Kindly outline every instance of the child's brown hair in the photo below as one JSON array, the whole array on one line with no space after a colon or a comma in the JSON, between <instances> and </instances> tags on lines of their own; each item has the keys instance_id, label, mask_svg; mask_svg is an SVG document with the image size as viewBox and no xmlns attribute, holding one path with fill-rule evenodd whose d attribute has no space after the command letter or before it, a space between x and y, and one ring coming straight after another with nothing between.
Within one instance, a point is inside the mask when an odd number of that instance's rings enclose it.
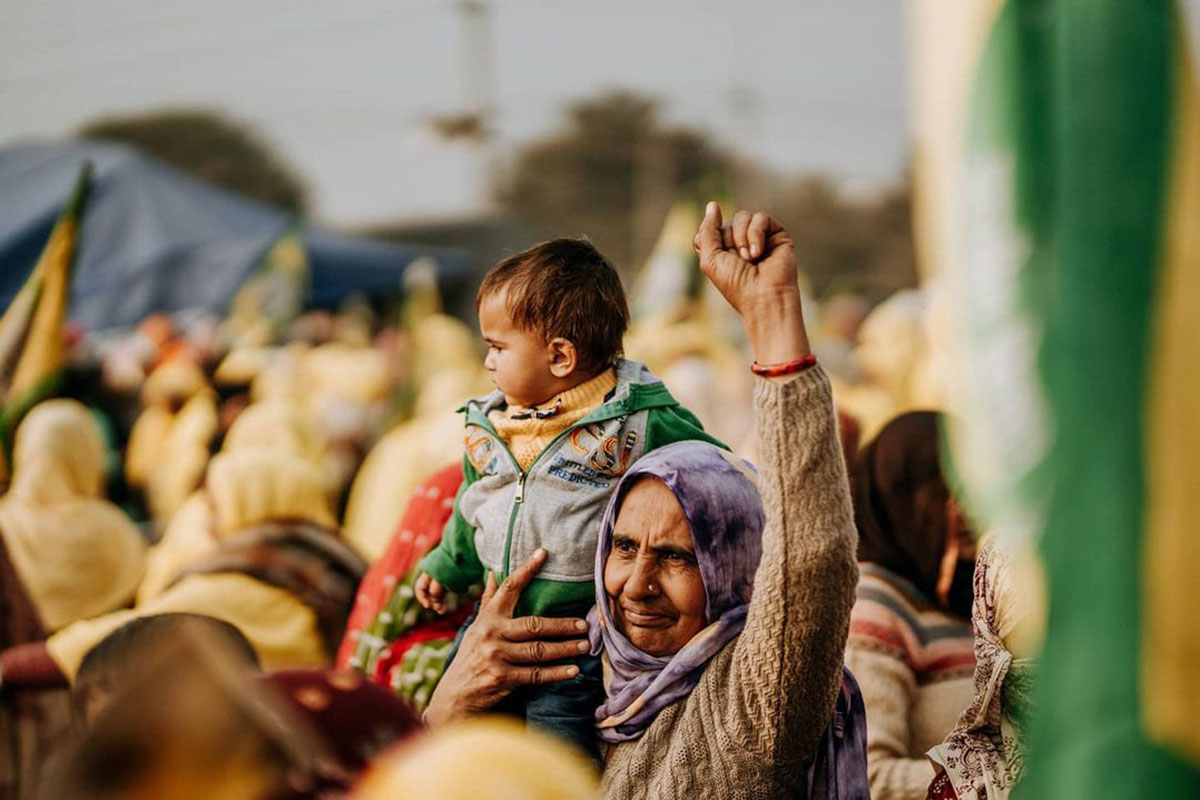
<instances>
[{"instance_id":1,"label":"child's brown hair","mask_svg":"<svg viewBox=\"0 0 1200 800\"><path fill-rule=\"evenodd\" d=\"M615 361L623 353L623 338L629 323L629 311L619 276L609 261L587 239L561 238L544 242L508 257L492 268L483 279L476 297L477 308L483 298L506 291L506 307L515 325L539 335L546 341L561 337L572 342L578 351L580 367L586 370L602 369Z\"/></svg>"}]
</instances>

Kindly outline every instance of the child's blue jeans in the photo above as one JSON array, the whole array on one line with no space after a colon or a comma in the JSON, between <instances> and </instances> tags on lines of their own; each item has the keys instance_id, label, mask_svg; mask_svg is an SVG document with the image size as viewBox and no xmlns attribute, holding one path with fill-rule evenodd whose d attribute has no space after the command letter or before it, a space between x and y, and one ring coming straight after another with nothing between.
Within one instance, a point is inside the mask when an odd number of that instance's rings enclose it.
<instances>
[{"instance_id":1,"label":"child's blue jeans","mask_svg":"<svg viewBox=\"0 0 1200 800\"><path fill-rule=\"evenodd\" d=\"M599 765L600 761L596 732L595 712L604 701L601 658L589 655L571 659L579 668L579 674L565 681L542 685L519 687L493 709L497 713L502 713L523 718L526 722L576 745ZM455 657L466 629L474 622L476 614L472 613L460 628L446 663L448 667Z\"/></svg>"}]
</instances>

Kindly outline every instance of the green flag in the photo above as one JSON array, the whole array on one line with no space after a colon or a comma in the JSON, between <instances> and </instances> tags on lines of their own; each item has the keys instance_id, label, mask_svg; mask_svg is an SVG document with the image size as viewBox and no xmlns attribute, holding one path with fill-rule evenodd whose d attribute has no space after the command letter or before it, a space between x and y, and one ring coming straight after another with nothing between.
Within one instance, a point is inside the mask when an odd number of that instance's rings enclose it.
<instances>
[{"instance_id":1,"label":"green flag","mask_svg":"<svg viewBox=\"0 0 1200 800\"><path fill-rule=\"evenodd\" d=\"M1048 580L1048 610L1026 768L1015 795L1053 798L1200 797L1200 604L1191 585L1200 570L1200 280L1200 108L1196 78L1195 5L1164 0L915 0L916 32L918 231L924 273L946 287L948 310L937 338L954 384L952 455L968 504L983 528L1012 546L1038 548Z\"/></svg>"}]
</instances>

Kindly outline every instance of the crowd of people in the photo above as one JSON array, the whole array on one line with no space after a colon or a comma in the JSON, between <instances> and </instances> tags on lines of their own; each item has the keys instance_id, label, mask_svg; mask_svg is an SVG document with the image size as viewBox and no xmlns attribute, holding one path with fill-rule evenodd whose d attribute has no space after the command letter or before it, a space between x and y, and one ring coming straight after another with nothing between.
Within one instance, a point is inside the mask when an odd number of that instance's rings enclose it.
<instances>
[{"instance_id":1,"label":"crowd of people","mask_svg":"<svg viewBox=\"0 0 1200 800\"><path fill-rule=\"evenodd\" d=\"M769 215L740 212L727 223L710 203L693 244L712 298L692 297L633 323L617 271L585 240L554 240L505 259L485 277L477 302L486 355L468 325L440 313L428 281L413 280L403 311L388 322L365 304L282 315L269 302L271 283L249 286L225 321L152 318L126 336L99 341L77 336L61 396L33 406L17 428L0 508L0 731L0 797L336 797L755 798L760 797L1003 798L1020 776L1041 612L1022 555L977 535L942 468L936 379L923 351L926 299L907 292L871 310L853 296L812 304L800 292L796 243Z\"/></svg>"}]
</instances>

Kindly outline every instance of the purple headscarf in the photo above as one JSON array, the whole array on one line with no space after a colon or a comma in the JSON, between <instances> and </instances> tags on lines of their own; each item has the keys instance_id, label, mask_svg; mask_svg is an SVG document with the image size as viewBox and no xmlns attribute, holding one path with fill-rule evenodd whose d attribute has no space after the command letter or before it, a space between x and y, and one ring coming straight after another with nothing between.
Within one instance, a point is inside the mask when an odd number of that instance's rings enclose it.
<instances>
[{"instance_id":1,"label":"purple headscarf","mask_svg":"<svg viewBox=\"0 0 1200 800\"><path fill-rule=\"evenodd\" d=\"M743 630L759 560L765 516L750 464L706 443L687 441L656 449L636 462L620 481L607 508L599 536L596 563L596 605L588 615L592 655L603 655L607 700L597 711L598 736L609 743L638 739L663 708L687 696L699 680L708 661ZM662 481L677 498L691 529L693 544L705 589L707 626L673 656L652 656L635 647L615 626L602 578L610 551L615 520L626 494L637 480L649 476Z\"/></svg>"}]
</instances>

